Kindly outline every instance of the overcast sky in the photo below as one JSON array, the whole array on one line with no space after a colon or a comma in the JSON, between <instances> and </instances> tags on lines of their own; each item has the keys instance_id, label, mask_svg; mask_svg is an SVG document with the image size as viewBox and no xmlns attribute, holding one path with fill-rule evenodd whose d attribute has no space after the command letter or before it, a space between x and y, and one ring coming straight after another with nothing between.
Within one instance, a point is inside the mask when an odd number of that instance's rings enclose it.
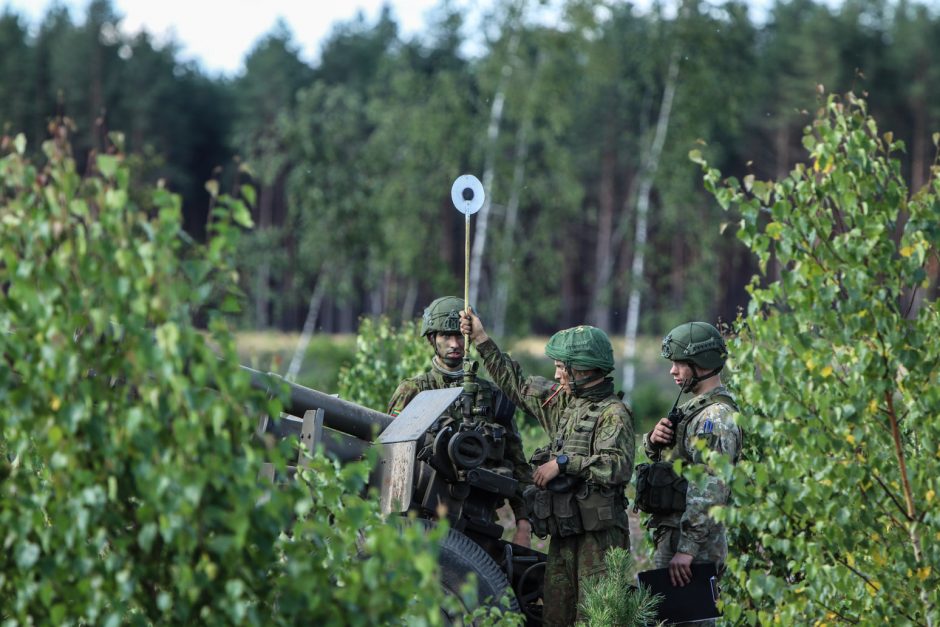
<instances>
[{"instance_id":1,"label":"overcast sky","mask_svg":"<svg viewBox=\"0 0 940 627\"><path fill-rule=\"evenodd\" d=\"M336 22L351 20L360 9L371 24L379 14L383 0L111 0L116 12L124 18L121 24L122 31L134 33L144 28L156 36L172 35L180 46L180 58L198 60L207 72L232 74L238 71L246 54L260 37L271 31L280 16L288 24L305 60L311 62L316 59L321 42ZM438 0L389 0L402 32L408 35L417 33L426 25L426 12L438 5ZM0 7L5 7L26 18L34 28L56 0L0 0ZM69 7L74 21L83 21L89 0L57 0ZM458 7L478 6L489 2L455 0L454 5Z\"/></svg>"}]
</instances>

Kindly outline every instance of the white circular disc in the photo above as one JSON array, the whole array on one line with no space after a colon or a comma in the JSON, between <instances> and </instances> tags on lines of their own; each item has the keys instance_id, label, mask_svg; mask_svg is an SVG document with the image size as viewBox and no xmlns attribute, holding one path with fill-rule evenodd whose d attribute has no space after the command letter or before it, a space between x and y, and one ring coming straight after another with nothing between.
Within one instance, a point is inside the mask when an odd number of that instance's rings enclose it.
<instances>
[{"instance_id":1,"label":"white circular disc","mask_svg":"<svg viewBox=\"0 0 940 627\"><path fill-rule=\"evenodd\" d=\"M480 181L474 175L466 174L460 176L454 181L451 192L453 203L459 212L470 215L479 211L483 206L485 195L483 187Z\"/></svg>"}]
</instances>

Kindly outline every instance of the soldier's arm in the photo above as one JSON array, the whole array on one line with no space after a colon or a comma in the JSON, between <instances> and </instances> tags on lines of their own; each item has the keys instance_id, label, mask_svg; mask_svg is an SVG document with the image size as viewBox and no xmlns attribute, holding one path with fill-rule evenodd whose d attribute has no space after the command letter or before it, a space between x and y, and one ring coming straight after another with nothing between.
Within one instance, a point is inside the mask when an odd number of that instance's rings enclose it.
<instances>
[{"instance_id":1,"label":"soldier's arm","mask_svg":"<svg viewBox=\"0 0 940 627\"><path fill-rule=\"evenodd\" d=\"M591 456L571 455L566 470L566 474L573 474L600 486L616 486L629 483L632 475L635 455L635 442L632 416L627 408L619 403L606 408L595 426L594 442Z\"/></svg>"},{"instance_id":2,"label":"soldier's arm","mask_svg":"<svg viewBox=\"0 0 940 627\"><path fill-rule=\"evenodd\" d=\"M543 377L525 377L520 366L501 351L493 340L489 338L477 346L486 368L496 385L508 396L511 401L526 412L534 416L548 433L553 433L553 428L545 402L553 393L553 386Z\"/></svg>"},{"instance_id":3,"label":"soldier's arm","mask_svg":"<svg viewBox=\"0 0 940 627\"><path fill-rule=\"evenodd\" d=\"M651 431L643 435L643 444L644 450L648 458L653 461L660 461L664 447L650 441Z\"/></svg>"},{"instance_id":4,"label":"soldier's arm","mask_svg":"<svg viewBox=\"0 0 940 627\"><path fill-rule=\"evenodd\" d=\"M533 483L532 470L525 458L523 443L514 418L510 422L510 427L507 433L505 458L513 464L513 477L519 482L515 495L508 500L517 520L528 517L528 512L522 495L525 488Z\"/></svg>"},{"instance_id":5,"label":"soldier's arm","mask_svg":"<svg viewBox=\"0 0 940 627\"><path fill-rule=\"evenodd\" d=\"M716 476L708 474L701 483L689 481L686 499L686 509L680 520L681 535L677 552L695 555L715 531L716 523L708 514L710 507L727 504L730 489ZM693 418L688 427L686 442L687 448L693 455L693 463L703 463L704 451L699 451L695 444L696 440L705 440L707 450L712 450L736 460L740 452L740 432L734 421L734 411L721 403L709 407Z\"/></svg>"},{"instance_id":6,"label":"soldier's arm","mask_svg":"<svg viewBox=\"0 0 940 627\"><path fill-rule=\"evenodd\" d=\"M410 380L406 380L401 382L389 401L387 413L396 418L420 391L416 385Z\"/></svg>"}]
</instances>

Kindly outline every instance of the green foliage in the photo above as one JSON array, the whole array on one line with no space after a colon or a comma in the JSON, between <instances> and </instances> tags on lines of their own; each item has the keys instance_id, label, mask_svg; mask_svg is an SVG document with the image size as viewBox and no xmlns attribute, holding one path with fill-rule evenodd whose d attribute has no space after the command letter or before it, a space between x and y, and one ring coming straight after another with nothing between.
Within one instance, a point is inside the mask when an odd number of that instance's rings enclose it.
<instances>
[{"instance_id":1,"label":"green foliage","mask_svg":"<svg viewBox=\"0 0 940 627\"><path fill-rule=\"evenodd\" d=\"M342 398L381 411L386 411L389 400L400 382L428 369L433 352L426 339L420 336L418 323L409 322L396 329L385 317L376 320L365 318L361 320L355 353L350 364L342 368L339 378L339 393Z\"/></svg>"},{"instance_id":2,"label":"green foliage","mask_svg":"<svg viewBox=\"0 0 940 627\"><path fill-rule=\"evenodd\" d=\"M586 587L585 597L580 607L584 619L577 624L583 627L640 627L654 623L656 616L656 608L662 597L651 595L645 587L638 588L634 585L635 577L633 559L629 551L621 548L613 548L604 555L608 571L607 575L584 583Z\"/></svg>"},{"instance_id":3,"label":"green foliage","mask_svg":"<svg viewBox=\"0 0 940 627\"><path fill-rule=\"evenodd\" d=\"M214 198L207 244L199 247L181 233L180 198L162 189L129 189L133 177L122 154L101 154L83 178L78 175L63 126L43 148L48 162L38 167L25 158L25 138L10 142L0 161L0 352L0 447L0 521L7 549L0 558L0 616L9 623L168 624L200 623L229 624L386 624L407 617L418 624L438 621L436 561L431 545L437 534L422 527L387 525L378 514L375 500L361 498L373 459L341 469L320 455L298 481L274 490L258 482L258 469L265 458L281 468L297 454L289 442L261 447L251 437L258 414L278 415L281 403L251 389L248 378L239 371L233 338L223 314L239 308L234 256L238 235L252 221L243 201L222 195ZM149 210L143 211L131 199L147 196Z\"/></svg>"},{"instance_id":4,"label":"green foliage","mask_svg":"<svg viewBox=\"0 0 940 627\"><path fill-rule=\"evenodd\" d=\"M940 179L936 176L916 194L910 195L894 153L902 147L889 132L881 135L864 102L850 93L843 98L829 97L802 139L812 165L799 164L781 181L721 179L717 170L706 168L705 183L723 206L741 214L739 237L757 255L763 277L755 277L749 288L752 300L731 348L733 381L742 409L741 424L753 447L735 472L732 487L737 507L715 513L730 525L732 541L725 616L751 624L826 622L924 624L940 604L940 509L937 497L940 473L940 387L938 379L940 316L935 301L919 301L919 294L930 287L925 264L937 260L940 237ZM773 256L785 270L779 280L769 280L765 273ZM716 472L731 473L726 464Z\"/></svg>"},{"instance_id":5,"label":"green foliage","mask_svg":"<svg viewBox=\"0 0 940 627\"><path fill-rule=\"evenodd\" d=\"M464 604L469 607L476 607L472 612L464 614L463 619L464 624L476 627L522 627L526 623L524 615L508 610L511 593L508 589L498 603L487 605L478 605L476 575L471 573L461 589Z\"/></svg>"}]
</instances>

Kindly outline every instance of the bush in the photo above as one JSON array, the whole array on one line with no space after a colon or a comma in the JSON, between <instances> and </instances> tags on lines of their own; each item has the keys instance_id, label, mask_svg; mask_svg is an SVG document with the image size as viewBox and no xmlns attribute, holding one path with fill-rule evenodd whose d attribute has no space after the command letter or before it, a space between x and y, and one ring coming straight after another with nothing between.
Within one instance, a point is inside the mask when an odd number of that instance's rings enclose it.
<instances>
[{"instance_id":1,"label":"bush","mask_svg":"<svg viewBox=\"0 0 940 627\"><path fill-rule=\"evenodd\" d=\"M405 323L399 328L394 328L386 317L376 319L362 318L356 342L356 351L350 363L341 369L339 380L340 396L347 400L384 412L392 395L401 381L421 373L429 369L433 351L426 340L418 334L420 329L418 322Z\"/></svg>"},{"instance_id":2,"label":"bush","mask_svg":"<svg viewBox=\"0 0 940 627\"><path fill-rule=\"evenodd\" d=\"M438 609L416 600L437 595L435 558L424 529L384 525L373 503L358 497L370 469L367 462L341 469L319 457L298 482L273 490L256 481L264 457L280 465L297 453L287 444L262 448L250 436L259 413L279 414L280 403L250 389L248 378L239 371L232 334L223 314L239 308L233 254L240 230L250 224L251 188L242 189L244 200L217 195L214 182L206 186L215 198L206 246L195 246L181 231L180 198L163 189L129 189L130 170L120 153L96 155L84 177L78 175L63 125L43 147L48 163L38 167L25 159L25 137L3 138L0 162L0 343L0 445L2 449L0 520L7 549L0 558L0 617L11 623L170 624L205 622L220 624L372 624L394 622L404 615L417 623L439 621Z\"/></svg>"},{"instance_id":3,"label":"bush","mask_svg":"<svg viewBox=\"0 0 940 627\"><path fill-rule=\"evenodd\" d=\"M940 184L936 167L929 185L911 196L892 152L903 148L889 133L880 134L863 101L850 94L843 99L830 96L803 140L813 165L799 164L785 179L776 182L721 180L717 172L706 167L706 184L723 206L741 212L740 238L757 254L762 274L748 287L752 297L746 317L738 321L740 336L731 345L733 381L742 409L741 424L753 448L735 472L732 487L737 507L715 513L729 524L734 548L728 562L731 588L724 612L729 619L754 624L862 623L923 624L936 619L940 597L940 510L936 496L940 483L940 392L936 364L940 363L940 320L935 301L916 306L917 293L930 286L925 264L937 258L940 235ZM773 255L783 271L778 278L766 272Z\"/></svg>"}]
</instances>

